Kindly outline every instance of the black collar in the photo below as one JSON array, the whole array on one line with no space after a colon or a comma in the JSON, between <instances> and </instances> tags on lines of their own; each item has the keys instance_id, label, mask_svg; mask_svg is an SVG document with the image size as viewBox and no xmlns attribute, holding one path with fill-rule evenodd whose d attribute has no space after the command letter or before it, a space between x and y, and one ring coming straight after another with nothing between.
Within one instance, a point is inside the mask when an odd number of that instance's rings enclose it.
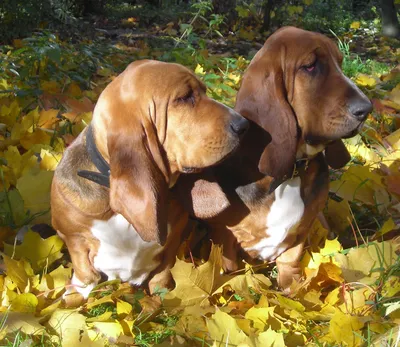
<instances>
[{"instance_id":1,"label":"black collar","mask_svg":"<svg viewBox=\"0 0 400 347\"><path fill-rule=\"evenodd\" d=\"M86 149L89 155L92 162L100 172L97 172L85 170L78 170L77 174L79 176L92 181L106 187L110 188L110 166L103 157L96 146L93 133L93 129L91 125L89 125L86 135Z\"/></svg>"}]
</instances>

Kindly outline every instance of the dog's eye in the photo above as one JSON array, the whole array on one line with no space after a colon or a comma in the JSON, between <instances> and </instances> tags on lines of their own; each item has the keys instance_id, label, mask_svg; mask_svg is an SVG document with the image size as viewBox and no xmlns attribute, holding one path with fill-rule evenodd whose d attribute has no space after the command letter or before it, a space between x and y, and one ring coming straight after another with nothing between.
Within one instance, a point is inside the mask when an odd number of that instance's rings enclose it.
<instances>
[{"instance_id":1,"label":"dog's eye","mask_svg":"<svg viewBox=\"0 0 400 347\"><path fill-rule=\"evenodd\" d=\"M195 97L194 92L191 88L186 94L180 97L176 98L176 101L179 103L190 103L194 106L195 101Z\"/></svg>"},{"instance_id":2,"label":"dog's eye","mask_svg":"<svg viewBox=\"0 0 400 347\"><path fill-rule=\"evenodd\" d=\"M310 64L308 64L301 67L306 71L310 73L314 71L316 67L317 61L316 59L315 61L314 61Z\"/></svg>"}]
</instances>

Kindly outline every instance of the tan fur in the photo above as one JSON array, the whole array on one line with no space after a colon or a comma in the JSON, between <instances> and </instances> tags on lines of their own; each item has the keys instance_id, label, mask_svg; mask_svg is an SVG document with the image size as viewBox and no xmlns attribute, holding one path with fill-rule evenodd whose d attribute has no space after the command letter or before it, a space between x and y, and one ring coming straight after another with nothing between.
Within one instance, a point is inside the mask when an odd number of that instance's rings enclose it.
<instances>
[{"instance_id":1,"label":"tan fur","mask_svg":"<svg viewBox=\"0 0 400 347\"><path fill-rule=\"evenodd\" d=\"M156 257L162 263L153 275L161 274L156 281L164 285L170 282L169 269L174 263L181 236L188 218L168 188L181 172L196 171L221 161L239 145L239 135L231 130L232 123L239 122L244 129L248 123L236 112L206 96L205 87L190 70L180 65L145 60L133 63L120 75L111 82L100 96L94 112L92 124L96 146L110 166L111 176L109 189L78 176L78 170L97 171L90 159L85 146L87 130L83 131L65 153L53 180L51 196L53 226L68 245L77 279L86 284L98 283L100 275L93 265L93 259L96 255L99 244L90 231L95 220L108 220L115 214L121 214L135 229L144 241L156 241L165 245L162 253Z\"/></svg>"},{"instance_id":2,"label":"tan fur","mask_svg":"<svg viewBox=\"0 0 400 347\"><path fill-rule=\"evenodd\" d=\"M268 234L266 223L271 207L276 200L275 192L269 192L275 182L281 183L291 177L296 159L309 158L308 168L300 169L301 187L301 198L304 204L304 212L294 234L290 233L277 247L284 250L276 259L279 272L278 283L284 288L289 287L293 279L298 280L301 276L299 264L311 225L324 206L328 196L328 171L327 162L335 168L343 167L350 158L341 138L355 135L365 119L364 115L358 119L352 114L351 107L360 106L367 114L371 106L367 98L342 72L340 68L342 57L336 45L324 35L286 26L273 34L253 59L244 75L241 87L238 93L235 109L252 121L250 128L239 151L231 158L213 169L211 173L231 205L207 220L211 230L213 241L223 245L225 270L236 271L238 254L250 261L259 257L258 251L252 250L245 252L244 248L251 248L263 239L275 236ZM184 177L191 182L204 177L200 174L196 177ZM196 203L196 192L192 191L191 202ZM208 205L204 200L204 186L201 200L203 205ZM201 212L194 211L194 215L201 219ZM315 68L305 69L316 61ZM208 199L213 200L212 188ZM322 152L326 148L326 158Z\"/></svg>"}]
</instances>

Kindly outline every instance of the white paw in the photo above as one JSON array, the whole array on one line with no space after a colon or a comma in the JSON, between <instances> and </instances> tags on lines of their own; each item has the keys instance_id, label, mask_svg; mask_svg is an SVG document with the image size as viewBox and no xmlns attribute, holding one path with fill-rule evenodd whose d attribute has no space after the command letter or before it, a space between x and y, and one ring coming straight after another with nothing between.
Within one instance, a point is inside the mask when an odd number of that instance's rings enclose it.
<instances>
[{"instance_id":1,"label":"white paw","mask_svg":"<svg viewBox=\"0 0 400 347\"><path fill-rule=\"evenodd\" d=\"M87 299L89 295L92 290L96 285L96 283L94 283L86 285L75 276L75 273L72 277L70 286L68 288L64 294L63 293L63 298L64 298L68 295L74 292L74 289L84 297L84 299Z\"/></svg>"}]
</instances>

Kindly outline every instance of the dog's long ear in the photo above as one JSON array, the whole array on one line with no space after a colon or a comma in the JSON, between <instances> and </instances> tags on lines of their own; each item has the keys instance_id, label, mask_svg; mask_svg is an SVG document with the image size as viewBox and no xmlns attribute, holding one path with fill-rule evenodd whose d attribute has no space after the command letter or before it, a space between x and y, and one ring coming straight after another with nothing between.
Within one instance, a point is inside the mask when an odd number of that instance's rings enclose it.
<instances>
[{"instance_id":1,"label":"dog's long ear","mask_svg":"<svg viewBox=\"0 0 400 347\"><path fill-rule=\"evenodd\" d=\"M151 125L136 124L133 129L132 125L124 127L119 127L117 131L110 129L107 136L111 175L110 186L110 205L113 210L123 215L135 229L144 241L155 241L164 245L167 235L167 204L168 186L164 172L160 169L163 155L156 136Z\"/></svg>"},{"instance_id":2,"label":"dog's long ear","mask_svg":"<svg viewBox=\"0 0 400 347\"><path fill-rule=\"evenodd\" d=\"M332 143L328 144L325 150L325 157L328 164L328 165L334 169L339 169L345 166L351 159L350 153L348 151L341 139L332 142Z\"/></svg>"},{"instance_id":3,"label":"dog's long ear","mask_svg":"<svg viewBox=\"0 0 400 347\"><path fill-rule=\"evenodd\" d=\"M274 60L268 57L265 51L261 50L256 56L245 73L237 98L235 109L245 117L258 125L270 134L271 138L271 142L266 146L260 158L258 167L260 172L278 179L290 174L292 170L295 160L297 143L297 123L291 107L287 100L286 92L282 68L279 64L281 59L278 57ZM274 58L274 53L270 55Z\"/></svg>"}]
</instances>

